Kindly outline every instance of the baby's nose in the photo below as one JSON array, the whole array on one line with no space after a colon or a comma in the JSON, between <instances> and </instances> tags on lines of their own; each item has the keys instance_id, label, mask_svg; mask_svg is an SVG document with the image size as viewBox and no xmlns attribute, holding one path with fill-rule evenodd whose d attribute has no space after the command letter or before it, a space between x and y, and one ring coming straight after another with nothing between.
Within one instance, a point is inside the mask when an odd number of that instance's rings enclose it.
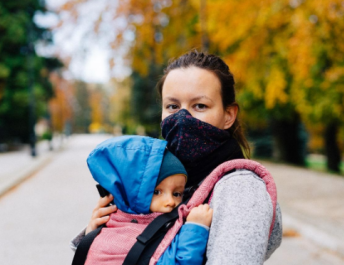
<instances>
[{"instance_id":1,"label":"baby's nose","mask_svg":"<svg viewBox=\"0 0 344 265\"><path fill-rule=\"evenodd\" d=\"M172 196L171 195L167 195L166 202L165 201L166 205L166 206L175 207L175 202Z\"/></svg>"}]
</instances>

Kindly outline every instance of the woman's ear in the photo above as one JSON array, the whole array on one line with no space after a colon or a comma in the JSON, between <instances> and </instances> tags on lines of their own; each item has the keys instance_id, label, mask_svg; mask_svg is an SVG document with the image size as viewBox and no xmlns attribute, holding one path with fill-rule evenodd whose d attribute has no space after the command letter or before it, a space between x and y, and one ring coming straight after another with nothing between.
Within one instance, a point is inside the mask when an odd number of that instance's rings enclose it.
<instances>
[{"instance_id":1,"label":"woman's ear","mask_svg":"<svg viewBox=\"0 0 344 265\"><path fill-rule=\"evenodd\" d=\"M236 119L238 111L238 106L236 105L230 105L232 106L228 106L225 111L225 120L224 129L229 129L234 123Z\"/></svg>"}]
</instances>

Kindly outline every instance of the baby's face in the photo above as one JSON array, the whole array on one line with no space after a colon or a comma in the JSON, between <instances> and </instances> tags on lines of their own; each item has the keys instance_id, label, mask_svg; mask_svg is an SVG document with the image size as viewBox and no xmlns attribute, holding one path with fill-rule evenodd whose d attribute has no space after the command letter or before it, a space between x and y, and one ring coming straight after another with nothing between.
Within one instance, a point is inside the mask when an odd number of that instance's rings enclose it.
<instances>
[{"instance_id":1,"label":"baby's face","mask_svg":"<svg viewBox=\"0 0 344 265\"><path fill-rule=\"evenodd\" d=\"M186 177L181 174L176 174L166 178L155 188L152 200L150 207L150 212L157 212L166 213L170 212L180 203L181 203L185 185L186 183Z\"/></svg>"}]
</instances>

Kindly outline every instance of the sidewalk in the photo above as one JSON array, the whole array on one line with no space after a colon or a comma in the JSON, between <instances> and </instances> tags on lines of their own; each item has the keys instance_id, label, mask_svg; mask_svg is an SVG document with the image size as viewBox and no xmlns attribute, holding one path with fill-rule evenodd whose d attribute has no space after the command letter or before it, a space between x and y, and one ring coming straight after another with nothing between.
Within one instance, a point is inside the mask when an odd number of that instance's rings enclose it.
<instances>
[{"instance_id":1,"label":"sidewalk","mask_svg":"<svg viewBox=\"0 0 344 265\"><path fill-rule=\"evenodd\" d=\"M270 171L276 182L278 195L278 201L282 209L283 227L283 231L294 230L302 236L312 241L322 247L338 254L344 259L344 177L322 172L317 172L303 168L271 163L263 161L261 163Z\"/></svg>"},{"instance_id":2,"label":"sidewalk","mask_svg":"<svg viewBox=\"0 0 344 265\"><path fill-rule=\"evenodd\" d=\"M51 152L49 149L49 145L48 141L42 141L37 143L36 147L37 157L31 157L30 152L29 146L25 146L24 148L19 151L15 151L3 153L0 153L0 196L1 196L33 174L49 162L52 158L54 154L61 150L66 142L66 139L63 140L59 137L55 137L52 142L53 149Z\"/></svg>"}]
</instances>

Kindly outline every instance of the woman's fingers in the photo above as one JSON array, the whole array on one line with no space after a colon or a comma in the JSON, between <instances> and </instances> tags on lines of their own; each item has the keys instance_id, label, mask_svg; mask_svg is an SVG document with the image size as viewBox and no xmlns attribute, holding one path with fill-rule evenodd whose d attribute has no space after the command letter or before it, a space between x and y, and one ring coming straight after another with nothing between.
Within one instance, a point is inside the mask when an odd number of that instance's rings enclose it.
<instances>
[{"instance_id":1,"label":"woman's fingers","mask_svg":"<svg viewBox=\"0 0 344 265\"><path fill-rule=\"evenodd\" d=\"M105 216L95 219L94 223L95 225L95 227L97 227L105 223L109 220L110 217L108 216Z\"/></svg>"},{"instance_id":2,"label":"woman's fingers","mask_svg":"<svg viewBox=\"0 0 344 265\"><path fill-rule=\"evenodd\" d=\"M85 234L87 234L92 231L96 229L99 226L105 223L109 220L109 215L114 212L118 210L117 209L116 205L107 206L109 203L113 201L113 195L109 195L99 199L96 207L94 208L91 219L86 229Z\"/></svg>"},{"instance_id":3,"label":"woman's fingers","mask_svg":"<svg viewBox=\"0 0 344 265\"><path fill-rule=\"evenodd\" d=\"M111 205L111 206L95 209L94 213L93 218L100 218L108 215L116 211L117 211L117 209L116 205Z\"/></svg>"},{"instance_id":4,"label":"woman's fingers","mask_svg":"<svg viewBox=\"0 0 344 265\"><path fill-rule=\"evenodd\" d=\"M112 202L114 198L110 193L110 195L100 198L98 202L98 208L101 208L106 206L111 202Z\"/></svg>"},{"instance_id":5,"label":"woman's fingers","mask_svg":"<svg viewBox=\"0 0 344 265\"><path fill-rule=\"evenodd\" d=\"M113 212L117 211L117 207L115 205L111 205L111 206L100 208L95 208L90 222L89 223L86 229L85 234L87 234L92 231L96 229L99 226L105 223L110 219L109 214L113 213Z\"/></svg>"},{"instance_id":6,"label":"woman's fingers","mask_svg":"<svg viewBox=\"0 0 344 265\"><path fill-rule=\"evenodd\" d=\"M109 220L110 217L108 216L102 216L104 217L96 218L92 218L85 231L85 235L86 235L90 232L94 230L99 226L105 223Z\"/></svg>"}]
</instances>

